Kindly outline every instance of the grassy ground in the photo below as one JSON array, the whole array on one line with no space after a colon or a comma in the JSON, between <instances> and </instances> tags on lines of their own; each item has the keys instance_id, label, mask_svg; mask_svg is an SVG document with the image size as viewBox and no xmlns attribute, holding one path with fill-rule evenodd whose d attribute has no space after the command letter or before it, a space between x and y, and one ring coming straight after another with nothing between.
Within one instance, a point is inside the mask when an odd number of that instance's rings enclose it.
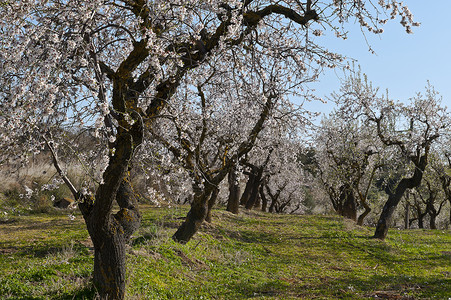
<instances>
[{"instance_id":1,"label":"grassy ground","mask_svg":"<svg viewBox=\"0 0 451 300\"><path fill-rule=\"evenodd\" d=\"M273 215L253 211L233 215L221 210L214 211L213 224L207 224L187 245L179 245L170 239L187 208L161 208L143 207L143 225L136 234L132 245L128 251L128 274L127 299L375 299L451 299L451 233L437 230L391 230L386 242L370 239L373 229L357 226L339 217L331 216L305 216ZM81 216L72 220L65 214L36 214L28 216L14 216L0 221L0 299L92 299L96 293L90 284L93 253Z\"/></svg>"}]
</instances>

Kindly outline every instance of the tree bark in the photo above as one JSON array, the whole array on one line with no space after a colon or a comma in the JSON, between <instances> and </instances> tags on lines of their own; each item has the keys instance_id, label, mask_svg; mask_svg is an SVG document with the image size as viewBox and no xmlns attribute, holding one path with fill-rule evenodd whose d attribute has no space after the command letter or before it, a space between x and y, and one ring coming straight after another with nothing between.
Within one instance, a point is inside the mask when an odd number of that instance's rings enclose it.
<instances>
[{"instance_id":1,"label":"tree bark","mask_svg":"<svg viewBox=\"0 0 451 300\"><path fill-rule=\"evenodd\" d=\"M344 185L341 189L340 197L340 201L342 204L342 216L343 216L354 221L356 221L357 217L357 213L355 196L354 193L352 189L349 185Z\"/></svg>"},{"instance_id":2,"label":"tree bark","mask_svg":"<svg viewBox=\"0 0 451 300\"><path fill-rule=\"evenodd\" d=\"M257 174L254 179L253 182L251 193L248 200L245 205L245 208L248 209L252 209L256 203L257 201L258 194L260 182L260 179Z\"/></svg>"},{"instance_id":3,"label":"tree bark","mask_svg":"<svg viewBox=\"0 0 451 300\"><path fill-rule=\"evenodd\" d=\"M450 207L449 212L449 226L451 226L451 200L449 200Z\"/></svg>"},{"instance_id":4,"label":"tree bark","mask_svg":"<svg viewBox=\"0 0 451 300\"><path fill-rule=\"evenodd\" d=\"M237 182L236 169L234 168L228 173L229 194L226 210L235 214L238 214L239 210L240 198L239 200L240 190L239 183Z\"/></svg>"},{"instance_id":5,"label":"tree bark","mask_svg":"<svg viewBox=\"0 0 451 300\"><path fill-rule=\"evenodd\" d=\"M436 219L437 215L433 214L429 214L430 218L430 229L437 229L436 223Z\"/></svg>"},{"instance_id":6,"label":"tree bark","mask_svg":"<svg viewBox=\"0 0 451 300\"><path fill-rule=\"evenodd\" d=\"M421 210L417 210L418 218L417 217L418 222L418 226L420 229L424 229L424 218L426 215L426 213L422 213Z\"/></svg>"},{"instance_id":7,"label":"tree bark","mask_svg":"<svg viewBox=\"0 0 451 300\"><path fill-rule=\"evenodd\" d=\"M257 193L255 202L253 207L256 209L260 208L261 206L261 199L259 191L260 189L260 185L262 184L260 184L257 190Z\"/></svg>"},{"instance_id":8,"label":"tree bark","mask_svg":"<svg viewBox=\"0 0 451 300\"><path fill-rule=\"evenodd\" d=\"M407 189L411 189L420 185L423 175L425 169L427 165L427 159L428 151L426 150L425 154L420 157L418 164L415 164L415 170L413 176L409 178L403 178L399 183L394 192L389 191L389 196L387 201L384 206L376 227L375 233L373 237L379 239L384 240L387 235L389 226L394 212L396 208L402 197Z\"/></svg>"},{"instance_id":9,"label":"tree bark","mask_svg":"<svg viewBox=\"0 0 451 300\"><path fill-rule=\"evenodd\" d=\"M405 208L404 223L404 227L405 229L409 229L409 218L410 206L409 202L406 202Z\"/></svg>"},{"instance_id":10,"label":"tree bark","mask_svg":"<svg viewBox=\"0 0 451 300\"><path fill-rule=\"evenodd\" d=\"M361 203L364 204L365 211L358 217L357 221L357 225L362 226L363 226L363 223L366 216L371 212L371 208L365 203Z\"/></svg>"},{"instance_id":11,"label":"tree bark","mask_svg":"<svg viewBox=\"0 0 451 300\"><path fill-rule=\"evenodd\" d=\"M253 178L251 193L248 200L245 204L245 208L247 209L251 209L257 205L258 205L259 189L262 182L263 171L265 166L267 162L265 162L262 166L258 167L253 166L252 169L251 173L253 174L254 180Z\"/></svg>"},{"instance_id":12,"label":"tree bark","mask_svg":"<svg viewBox=\"0 0 451 300\"><path fill-rule=\"evenodd\" d=\"M94 262L93 281L102 299L124 299L125 293L125 279L126 269L125 265L126 261L125 252L125 239L120 230L120 225L112 218L105 228L98 229L88 225L91 229L90 231L96 230L97 232L93 235L91 235L95 251L94 256Z\"/></svg>"},{"instance_id":13,"label":"tree bark","mask_svg":"<svg viewBox=\"0 0 451 300\"><path fill-rule=\"evenodd\" d=\"M451 183L451 179L449 176L445 175L444 175L440 177L442 183L442 187L445 194L445 198L447 199L450 205L449 216L449 224L451 227L451 192L450 187ZM450 163L451 165L451 160Z\"/></svg>"},{"instance_id":14,"label":"tree bark","mask_svg":"<svg viewBox=\"0 0 451 300\"><path fill-rule=\"evenodd\" d=\"M219 188L216 187L212 192L209 200L208 201L208 209L207 214L205 220L206 222L211 223L211 211L217 200L217 197L219 193Z\"/></svg>"},{"instance_id":15,"label":"tree bark","mask_svg":"<svg viewBox=\"0 0 451 300\"><path fill-rule=\"evenodd\" d=\"M249 174L248 176L248 180L246 184L245 188L240 200L240 205L246 205L252 192L253 187L254 185L255 177L253 174Z\"/></svg>"},{"instance_id":16,"label":"tree bark","mask_svg":"<svg viewBox=\"0 0 451 300\"><path fill-rule=\"evenodd\" d=\"M267 207L268 202L265 194L264 193L264 184L261 184L259 188L259 192L262 204L261 209L264 213L265 211L266 213Z\"/></svg>"},{"instance_id":17,"label":"tree bark","mask_svg":"<svg viewBox=\"0 0 451 300\"><path fill-rule=\"evenodd\" d=\"M268 212L273 213L275 209L278 202L278 199L280 195L281 191L282 190L279 190L274 194L273 195L270 188L266 183L265 186L267 193L271 199L271 203L269 207Z\"/></svg>"},{"instance_id":18,"label":"tree bark","mask_svg":"<svg viewBox=\"0 0 451 300\"><path fill-rule=\"evenodd\" d=\"M408 187L407 182L403 178L396 189L395 193L390 194L389 197L384 206L376 227L375 233L373 237L383 240L385 239L388 232L389 225L391 221L393 214L405 191Z\"/></svg>"},{"instance_id":19,"label":"tree bark","mask_svg":"<svg viewBox=\"0 0 451 300\"><path fill-rule=\"evenodd\" d=\"M272 198L271 196L271 200L272 200L270 205L268 209L268 212L273 213L275 209L275 207L277 203L277 198Z\"/></svg>"},{"instance_id":20,"label":"tree bark","mask_svg":"<svg viewBox=\"0 0 451 300\"><path fill-rule=\"evenodd\" d=\"M116 200L120 207L120 211L115 214L107 213L105 218L99 218L97 214L93 213L95 203L92 197L86 196L81 196L85 200L79 204L94 246L94 262L93 281L100 295L101 299L124 299L125 293L126 259L125 250L125 246L134 232L139 226L141 220L141 216L138 209L137 201L128 179L124 179L121 183L116 195Z\"/></svg>"},{"instance_id":21,"label":"tree bark","mask_svg":"<svg viewBox=\"0 0 451 300\"><path fill-rule=\"evenodd\" d=\"M196 187L198 186L193 187L194 193L194 198L191 204L191 208L187 215L185 220L172 237L174 241L184 244L188 242L194 235L198 231L206 217L208 212L208 199L212 192L213 188L208 185L204 188Z\"/></svg>"}]
</instances>

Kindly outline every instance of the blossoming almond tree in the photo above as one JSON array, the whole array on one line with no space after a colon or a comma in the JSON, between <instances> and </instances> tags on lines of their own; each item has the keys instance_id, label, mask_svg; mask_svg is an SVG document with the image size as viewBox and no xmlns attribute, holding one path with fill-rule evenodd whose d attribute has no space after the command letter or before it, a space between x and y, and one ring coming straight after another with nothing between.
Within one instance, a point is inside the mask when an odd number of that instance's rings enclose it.
<instances>
[{"instance_id":1,"label":"blossoming almond tree","mask_svg":"<svg viewBox=\"0 0 451 300\"><path fill-rule=\"evenodd\" d=\"M391 219L396 208L406 191L420 186L428 161L433 144L437 142L438 138L446 133L450 124L450 118L445 107L441 107L441 99L437 92L429 84L424 94L419 93L406 104L394 101L387 96L378 96L378 90L374 88L360 72L355 72L347 80L335 96L336 100L341 104L342 114L362 118L364 122L373 124L377 135L382 144L391 149L395 149L398 160L409 165L398 179L391 183L385 188L388 198L384 205L376 227L374 238L384 239L387 235Z\"/></svg>"},{"instance_id":2,"label":"blossoming almond tree","mask_svg":"<svg viewBox=\"0 0 451 300\"><path fill-rule=\"evenodd\" d=\"M279 131L286 119L293 119L299 109L290 102L285 95L296 91L296 87L312 79L305 73L305 80L292 82L289 77L292 72L284 67L289 61L276 50L271 50L271 56L266 55L263 49L254 48L239 52L238 49L231 49L229 54L225 53L221 56L231 55L228 61L230 69L220 68L222 63L211 58L209 65L197 68L199 75L195 77L197 82L184 82L180 93L175 94L163 113L166 117L153 126L152 132L157 139L171 151L174 157L173 161L184 167L192 177L194 196L190 210L185 221L175 234L174 239L184 243L188 241L198 229L204 219L211 220L210 210L216 200L220 183L238 162L253 149L254 145L260 143L260 136L266 132L267 144L276 142L282 133L275 134L275 130Z\"/></svg>"},{"instance_id":3,"label":"blossoming almond tree","mask_svg":"<svg viewBox=\"0 0 451 300\"><path fill-rule=\"evenodd\" d=\"M355 115L346 115L339 107L338 111L332 112L327 118L323 118L321 126L317 129L315 139L316 149L314 173L329 196L335 211L339 214L355 221L361 226L365 218L370 212L371 208L368 202L368 195L378 170L385 164L384 157L387 155L382 143L378 139L374 126L365 123ZM365 210L357 217L359 207Z\"/></svg>"},{"instance_id":4,"label":"blossoming almond tree","mask_svg":"<svg viewBox=\"0 0 451 300\"><path fill-rule=\"evenodd\" d=\"M407 31L415 24L407 7L396 1L359 1L341 0L328 2L287 0L283 1L228 1L212 0L208 1L92 0L21 0L0 2L0 41L0 129L2 154L18 154L24 151L40 151L44 145L53 150L55 166L78 202L95 248L94 271L93 279L103 299L123 299L125 294L125 242L139 225L139 210L130 187L128 173L131 160L144 139L144 133L179 88L182 80L193 75L192 71L232 47L251 47L258 44L268 49L289 46L287 51L299 67L292 73L295 81L306 57L316 60L320 66L337 66L341 57L316 45L312 37L321 35L321 30L330 30L342 38L345 31L341 25L356 18L363 28L379 33L386 20L399 14ZM58 149L70 128L91 129L99 138L99 150L103 155L98 166L101 176L92 193L85 193L83 189L72 184L59 162ZM273 40L269 32L284 32L284 39ZM111 211L115 200L121 209L116 215Z\"/></svg>"}]
</instances>

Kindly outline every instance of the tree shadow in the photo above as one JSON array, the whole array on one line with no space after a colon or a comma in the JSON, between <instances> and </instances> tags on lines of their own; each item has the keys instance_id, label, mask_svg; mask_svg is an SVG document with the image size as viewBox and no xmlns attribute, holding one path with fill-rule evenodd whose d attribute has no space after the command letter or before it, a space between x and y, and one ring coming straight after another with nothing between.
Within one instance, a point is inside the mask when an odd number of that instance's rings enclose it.
<instances>
[{"instance_id":1,"label":"tree shadow","mask_svg":"<svg viewBox=\"0 0 451 300\"><path fill-rule=\"evenodd\" d=\"M99 297L98 299L98 294L95 288L92 284L89 284L89 285L76 290L74 293L61 295L61 296L54 297L51 299L58 300L74 300L72 299L87 300L100 299Z\"/></svg>"}]
</instances>

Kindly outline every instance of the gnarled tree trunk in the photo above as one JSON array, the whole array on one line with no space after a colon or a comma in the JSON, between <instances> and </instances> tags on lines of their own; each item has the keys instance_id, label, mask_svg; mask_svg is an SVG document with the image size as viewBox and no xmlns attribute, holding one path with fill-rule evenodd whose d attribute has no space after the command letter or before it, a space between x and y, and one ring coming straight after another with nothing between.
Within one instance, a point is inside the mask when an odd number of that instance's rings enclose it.
<instances>
[{"instance_id":1,"label":"gnarled tree trunk","mask_svg":"<svg viewBox=\"0 0 451 300\"><path fill-rule=\"evenodd\" d=\"M191 208L187 215L185 220L172 237L176 241L183 244L187 243L194 235L198 231L206 217L208 212L208 200L214 188L210 185L206 185L203 189L197 186L197 185L193 187L194 193L194 198L191 204Z\"/></svg>"},{"instance_id":2,"label":"gnarled tree trunk","mask_svg":"<svg viewBox=\"0 0 451 300\"><path fill-rule=\"evenodd\" d=\"M215 187L212 192L209 200L208 201L208 209L207 214L205 220L207 222L211 223L211 211L217 200L217 199L219 192L219 188Z\"/></svg>"},{"instance_id":3,"label":"gnarled tree trunk","mask_svg":"<svg viewBox=\"0 0 451 300\"><path fill-rule=\"evenodd\" d=\"M248 176L248 180L246 184L245 188L240 200L240 205L246 205L246 204L248 201L252 192L253 187L254 185L255 177L253 174L249 173Z\"/></svg>"},{"instance_id":4,"label":"gnarled tree trunk","mask_svg":"<svg viewBox=\"0 0 451 300\"><path fill-rule=\"evenodd\" d=\"M125 291L126 261L125 246L134 232L139 226L141 219L136 199L128 181L123 180L117 194L116 199L121 209L118 213L114 214L109 213L104 220L92 213L95 210L89 209L90 203L84 203L85 207L82 209L86 224L94 246L94 268L93 277L94 283L100 295L101 299L124 299Z\"/></svg>"},{"instance_id":5,"label":"gnarled tree trunk","mask_svg":"<svg viewBox=\"0 0 451 300\"><path fill-rule=\"evenodd\" d=\"M130 184L127 172L129 161L132 155L132 137L128 133L123 136L119 136L116 146L116 154L110 157L110 163L104 173L104 181L97 190L95 197L78 195L77 199L82 199L79 207L85 220L86 225L94 246L94 266L93 277L94 283L102 299L124 299L125 293L126 260L125 245L129 240L134 231L138 228L141 220L137 201ZM121 209L115 214L111 213L114 199Z\"/></svg>"},{"instance_id":6,"label":"gnarled tree trunk","mask_svg":"<svg viewBox=\"0 0 451 300\"><path fill-rule=\"evenodd\" d=\"M394 212L398 204L401 200L404 194L407 189L411 189L420 185L423 175L425 169L427 165L427 159L428 151L426 150L425 154L420 157L419 162L414 166L416 167L413 176L409 178L403 178L399 183L394 192L388 189L386 191L389 195L388 199L384 206L376 227L375 233L373 237L379 239L383 240L386 238L391 220Z\"/></svg>"},{"instance_id":7,"label":"gnarled tree trunk","mask_svg":"<svg viewBox=\"0 0 451 300\"><path fill-rule=\"evenodd\" d=\"M257 202L257 200L259 188L261 181L261 176L260 174L256 174L254 178L251 192L248 200L245 204L245 208L248 209L252 209L255 205Z\"/></svg>"},{"instance_id":8,"label":"gnarled tree trunk","mask_svg":"<svg viewBox=\"0 0 451 300\"><path fill-rule=\"evenodd\" d=\"M410 225L409 227L409 221L410 215L409 217L410 211L410 203L408 202L407 201L405 206L404 223L404 227L405 229L409 229Z\"/></svg>"},{"instance_id":9,"label":"gnarled tree trunk","mask_svg":"<svg viewBox=\"0 0 451 300\"><path fill-rule=\"evenodd\" d=\"M371 209L367 203L361 201L361 203L363 206L365 210L364 211L362 214L360 214L357 220L357 225L362 226L365 218L371 211Z\"/></svg>"}]
</instances>

